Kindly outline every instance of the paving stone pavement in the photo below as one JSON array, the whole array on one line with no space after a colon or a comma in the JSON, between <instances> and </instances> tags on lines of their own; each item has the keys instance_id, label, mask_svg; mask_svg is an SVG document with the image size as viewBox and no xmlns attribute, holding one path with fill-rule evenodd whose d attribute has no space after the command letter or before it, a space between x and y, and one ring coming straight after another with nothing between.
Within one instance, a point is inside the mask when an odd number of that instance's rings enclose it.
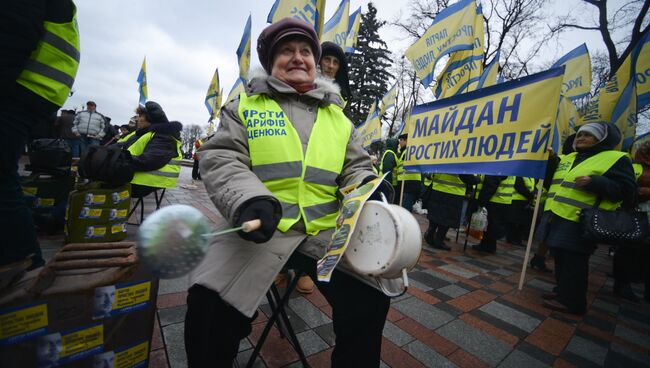
<instances>
[{"instance_id":1,"label":"paving stone pavement","mask_svg":"<svg viewBox=\"0 0 650 368\"><path fill-rule=\"evenodd\" d=\"M525 250L499 241L497 255L486 255L470 250L463 252L464 233L460 235L458 244L453 241L456 235L453 230L449 233L451 252L435 251L425 248L415 269L410 272L412 286L406 294L392 300L383 335L381 367L650 367L650 304L646 302L634 304L615 297L612 292L612 280L606 276L611 270L611 260L605 247L599 248L591 259L588 299L590 307L586 316L578 317L543 309L541 295L553 287L554 275L528 270L523 290L518 291L518 284ZM161 281L157 304L158 308L154 340L161 339L162 343L152 343L150 366L178 368L187 366L184 348L183 325L188 277ZM316 289L311 295L293 294L287 309L301 345L311 367L328 367L335 340L331 319L332 309ZM187 204L199 208L214 224L223 221L209 199L201 183L193 190L189 178L190 169L184 166L178 188L166 192L162 205ZM274 326L254 367L301 367L298 356ZM250 336L242 341L237 361L244 367L268 318L269 308L266 304L261 306ZM51 256L63 244L60 236L39 236L45 254ZM145 200L146 214L154 210L153 197ZM424 230L427 218L415 215ZM134 238L137 228L130 226L129 237ZM635 286L638 294L644 290Z\"/></svg>"}]
</instances>

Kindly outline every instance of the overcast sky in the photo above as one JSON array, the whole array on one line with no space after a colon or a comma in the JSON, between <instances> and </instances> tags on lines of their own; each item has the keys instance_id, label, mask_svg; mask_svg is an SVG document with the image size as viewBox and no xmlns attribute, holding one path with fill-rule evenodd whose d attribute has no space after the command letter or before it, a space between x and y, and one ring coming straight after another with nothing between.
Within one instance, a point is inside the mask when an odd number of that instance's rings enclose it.
<instances>
[{"instance_id":1,"label":"overcast sky","mask_svg":"<svg viewBox=\"0 0 650 368\"><path fill-rule=\"evenodd\" d=\"M229 92L238 74L236 51L248 15L252 14L252 46L251 69L259 66L255 49L257 37L266 24L266 18L274 0L235 0L231 1L213 0L119 0L103 1L77 0L81 45L81 63L74 86L75 93L66 103L65 108L81 108L89 99L96 102L98 111L112 118L112 124L125 125L138 103L137 76L144 56L146 55L149 99L160 103L170 119L180 121L184 124L207 124L208 114L204 104L205 94L215 68L219 68L220 80L225 96ZM548 52L540 62L548 62L586 41L590 51L604 48L599 34L576 31L561 40L560 49ZM408 15L408 0L374 0L379 19L392 20L401 14ZM391 51L400 54L412 43L394 28L385 26L380 33ZM580 0L554 0L559 4L552 10L562 14L567 6L577 8ZM333 15L339 0L328 0L325 20ZM367 1L351 0L351 12L361 5L363 12L367 10Z\"/></svg>"}]
</instances>

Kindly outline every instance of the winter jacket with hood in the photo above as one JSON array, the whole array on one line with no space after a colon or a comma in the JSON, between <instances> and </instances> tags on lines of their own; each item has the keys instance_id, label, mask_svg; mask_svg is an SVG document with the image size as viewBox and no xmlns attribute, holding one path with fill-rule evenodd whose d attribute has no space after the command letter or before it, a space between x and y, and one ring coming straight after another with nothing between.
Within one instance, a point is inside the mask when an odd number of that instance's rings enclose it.
<instances>
[{"instance_id":1,"label":"winter jacket with hood","mask_svg":"<svg viewBox=\"0 0 650 368\"><path fill-rule=\"evenodd\" d=\"M591 176L591 182L582 188L590 192L614 202L622 201L624 206L629 206L633 204L638 190L632 165L629 157L623 156L613 166L602 175L598 176ZM597 244L584 242L581 238L580 223L566 220L547 210L542 217L539 229L536 233L536 240L543 241L551 248L559 248L575 252L586 253L591 253ZM585 150L578 150L572 168L590 157L607 150L614 150L622 138L619 130L614 124L607 124L608 135L598 144ZM549 162L550 170L547 170L547 177L544 182L550 182L560 159L554 158Z\"/></svg>"},{"instance_id":2,"label":"winter jacket with hood","mask_svg":"<svg viewBox=\"0 0 650 368\"><path fill-rule=\"evenodd\" d=\"M195 269L191 277L192 283L201 285L219 293L222 299L247 316L252 316L279 271L296 249L313 258L321 258L324 254L333 230L322 231L316 236L306 236L304 228L304 222L300 221L285 233L276 230L273 237L266 243L258 244L244 240L234 233L221 236L215 239L202 263ZM223 108L219 132L199 149L198 153L200 169L207 192L224 219L217 227L222 230L235 222L243 205L252 200L265 199L273 202L279 214L281 210L279 202L252 171L248 145L247 132L239 117L239 99L234 99ZM297 131L305 152L307 147L310 134L317 115L318 107L330 104L343 105L338 92L333 84L320 78L315 81L316 88L302 94L278 79L255 71L246 89L248 95L264 94L270 96L277 102ZM355 184L370 176L376 176L372 170L370 157L361 147L358 135L354 129L347 146L343 169L337 180L339 187ZM402 291L402 282L356 277L376 288L390 289L395 296ZM346 272L344 263L336 267Z\"/></svg>"},{"instance_id":3,"label":"winter jacket with hood","mask_svg":"<svg viewBox=\"0 0 650 368\"><path fill-rule=\"evenodd\" d=\"M135 172L143 172L157 170L168 164L168 162L177 156L176 140L180 141L180 134L182 130L182 124L177 121L170 121L172 122L151 124L149 127L137 130L136 133L124 142L118 144L125 148L127 148L137 141L143 135L149 132L155 133L140 156L133 157L132 165Z\"/></svg>"},{"instance_id":4,"label":"winter jacket with hood","mask_svg":"<svg viewBox=\"0 0 650 368\"><path fill-rule=\"evenodd\" d=\"M93 112L87 110L83 110L76 115L73 123L72 132L76 134L91 136L101 140L104 137L105 133L106 118L101 114L95 111Z\"/></svg>"}]
</instances>

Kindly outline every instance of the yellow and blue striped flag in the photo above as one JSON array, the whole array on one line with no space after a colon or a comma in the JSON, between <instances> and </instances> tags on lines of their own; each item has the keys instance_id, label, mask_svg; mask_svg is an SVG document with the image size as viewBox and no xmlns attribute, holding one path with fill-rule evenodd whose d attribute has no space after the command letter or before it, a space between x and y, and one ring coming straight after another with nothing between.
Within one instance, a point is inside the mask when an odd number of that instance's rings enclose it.
<instances>
[{"instance_id":1,"label":"yellow and blue striped flag","mask_svg":"<svg viewBox=\"0 0 650 368\"><path fill-rule=\"evenodd\" d=\"M361 6L357 10L350 15L348 24L349 26L347 33L346 41L344 51L347 53L354 53L357 46L358 38L358 34L360 26L361 16Z\"/></svg>"},{"instance_id":2,"label":"yellow and blue striped flag","mask_svg":"<svg viewBox=\"0 0 650 368\"><path fill-rule=\"evenodd\" d=\"M565 70L562 93L566 97L572 100L580 99L589 95L591 88L591 61L587 47L584 43L562 57L550 67L552 68L565 65Z\"/></svg>"},{"instance_id":3,"label":"yellow and blue striped flag","mask_svg":"<svg viewBox=\"0 0 650 368\"><path fill-rule=\"evenodd\" d=\"M495 54L492 60L486 67L478 83L477 88L478 89L491 86L501 82L499 75L499 66L500 50L495 53Z\"/></svg>"},{"instance_id":4,"label":"yellow and blue striped flag","mask_svg":"<svg viewBox=\"0 0 650 368\"><path fill-rule=\"evenodd\" d=\"M267 19L267 23L274 23L286 17L290 17L302 20L312 25L320 37L323 32L323 28L325 4L325 0L276 0L269 13Z\"/></svg>"},{"instance_id":5,"label":"yellow and blue striped flag","mask_svg":"<svg viewBox=\"0 0 650 368\"><path fill-rule=\"evenodd\" d=\"M361 125L357 129L361 137L362 145L365 149L369 148L372 143L376 142L381 140L381 117L380 112L378 108L378 102L376 98L372 105L369 111L366 121Z\"/></svg>"},{"instance_id":6,"label":"yellow and blue striped flag","mask_svg":"<svg viewBox=\"0 0 650 368\"><path fill-rule=\"evenodd\" d=\"M251 44L251 15L249 15L245 26L243 35L237 50L237 54L238 60L239 65L240 77L245 79L248 78L249 68L250 70Z\"/></svg>"},{"instance_id":7,"label":"yellow and blue striped flag","mask_svg":"<svg viewBox=\"0 0 650 368\"><path fill-rule=\"evenodd\" d=\"M233 100L239 96L241 92L245 92L245 86L248 82L246 80L240 77L235 82L227 98L226 103L227 103Z\"/></svg>"},{"instance_id":8,"label":"yellow and blue striped flag","mask_svg":"<svg viewBox=\"0 0 650 368\"><path fill-rule=\"evenodd\" d=\"M210 122L214 119L218 118L220 111L222 96L222 91L220 87L218 68L215 71L205 97L205 104L208 111L210 115Z\"/></svg>"},{"instance_id":9,"label":"yellow and blue striped flag","mask_svg":"<svg viewBox=\"0 0 650 368\"><path fill-rule=\"evenodd\" d=\"M321 42L328 41L335 43L344 49L346 45L349 17L349 9L350 5L349 0L342 0L332 18L325 23L324 30L322 37L320 38Z\"/></svg>"},{"instance_id":10,"label":"yellow and blue striped flag","mask_svg":"<svg viewBox=\"0 0 650 368\"><path fill-rule=\"evenodd\" d=\"M379 113L379 117L383 116L384 113L390 108L395 106L397 95L398 90L397 86L399 86L397 80L392 87L388 90L381 100L381 107Z\"/></svg>"},{"instance_id":11,"label":"yellow and blue striped flag","mask_svg":"<svg viewBox=\"0 0 650 368\"><path fill-rule=\"evenodd\" d=\"M637 108L639 109L650 103L650 30L647 30L636 48L637 57L635 70L636 78L636 84L638 100L637 101Z\"/></svg>"},{"instance_id":12,"label":"yellow and blue striped flag","mask_svg":"<svg viewBox=\"0 0 650 368\"><path fill-rule=\"evenodd\" d=\"M139 104L144 106L148 99L148 92L146 72L146 55L143 60L141 68L137 78L137 82L139 83L138 91L139 89Z\"/></svg>"},{"instance_id":13,"label":"yellow and blue striped flag","mask_svg":"<svg viewBox=\"0 0 650 368\"><path fill-rule=\"evenodd\" d=\"M438 77L434 94L437 99L440 99L475 90L481 77L483 70L484 44L484 18L482 12L482 6L477 6L476 15L474 25L474 41L473 48L469 50L464 50L453 53L444 69Z\"/></svg>"},{"instance_id":14,"label":"yellow and blue striped flag","mask_svg":"<svg viewBox=\"0 0 650 368\"><path fill-rule=\"evenodd\" d=\"M476 5L475 0L462 0L446 8L438 14L423 36L406 50L405 55L412 63L416 73L424 87L428 88L435 78L434 74L437 61L442 57L457 51L472 49L474 41L474 24L476 16Z\"/></svg>"},{"instance_id":15,"label":"yellow and blue striped flag","mask_svg":"<svg viewBox=\"0 0 650 368\"><path fill-rule=\"evenodd\" d=\"M617 126L621 132L622 138L620 150L627 151L632 147L636 133L637 121L637 94L636 90L635 79L631 78L621 94L612 113L611 122Z\"/></svg>"}]
</instances>

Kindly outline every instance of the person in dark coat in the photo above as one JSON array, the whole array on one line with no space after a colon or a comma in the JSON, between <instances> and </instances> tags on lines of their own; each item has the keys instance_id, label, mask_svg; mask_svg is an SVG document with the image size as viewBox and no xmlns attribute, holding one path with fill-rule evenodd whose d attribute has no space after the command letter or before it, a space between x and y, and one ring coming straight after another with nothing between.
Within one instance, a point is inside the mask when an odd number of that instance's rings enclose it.
<instances>
[{"instance_id":1,"label":"person in dark coat","mask_svg":"<svg viewBox=\"0 0 650 368\"><path fill-rule=\"evenodd\" d=\"M535 181L529 178L517 177L514 186L515 194L518 194L517 198L522 197L526 199L517 199L513 196L513 200L508 209L508 215L506 231L506 239L508 243L522 247L522 236L526 234L529 230L532 219L532 210L530 204L533 202L534 194L533 190Z\"/></svg>"},{"instance_id":2,"label":"person in dark coat","mask_svg":"<svg viewBox=\"0 0 650 368\"><path fill-rule=\"evenodd\" d=\"M424 235L425 241L434 248L445 250L452 250L444 242L447 231L451 228L459 228L464 202L469 201L467 195L472 193L472 187L480 182L480 177L476 175L456 175L465 185L465 191L464 195L456 195L442 191L440 187L436 185L441 176L452 176L444 174L433 174L432 181L427 203L425 203L429 225Z\"/></svg>"},{"instance_id":3,"label":"person in dark coat","mask_svg":"<svg viewBox=\"0 0 650 368\"><path fill-rule=\"evenodd\" d=\"M178 156L177 143L180 139L180 134L182 130L182 124L177 121L169 121L160 105L153 101L148 101L144 106L140 106L135 110L138 116L138 120L136 133L123 143L118 143L124 148L128 148L145 134L153 131L154 134L141 155L133 157L132 166L134 172L145 172L157 170L165 166L173 159ZM142 197L147 195L159 188L156 187L137 184L132 184L132 196L136 198Z\"/></svg>"},{"instance_id":4,"label":"person in dark coat","mask_svg":"<svg viewBox=\"0 0 650 368\"><path fill-rule=\"evenodd\" d=\"M344 101L348 101L351 96L351 92L349 84L348 66L348 62L342 48L333 42L327 41L321 44L322 52L319 64L321 75L326 78L333 79L340 88L341 98L342 96Z\"/></svg>"},{"instance_id":5,"label":"person in dark coat","mask_svg":"<svg viewBox=\"0 0 650 368\"><path fill-rule=\"evenodd\" d=\"M60 115L55 122L54 127L55 125L56 133L58 138L65 139L69 146L70 146L72 157L80 157L81 149L79 137L72 132L72 127L75 114L74 110L62 110Z\"/></svg>"},{"instance_id":6,"label":"person in dark coat","mask_svg":"<svg viewBox=\"0 0 650 368\"><path fill-rule=\"evenodd\" d=\"M69 0L6 0L0 7L0 106L0 173L0 232L2 236L2 246L0 246L0 266L10 264L24 260L32 254L32 269L44 264L35 230L31 211L25 203L19 181L18 166L19 159L32 128L56 116L57 110L64 104L60 101L56 102L49 100L35 91L34 84L28 86L18 82L25 79L21 75L30 61L37 62L31 57L41 55L37 50L45 34L44 22L57 27L62 24L70 24L74 18L75 7L73 2ZM52 61L58 67L70 69L69 56L56 53ZM66 76L66 82L73 84L77 68L74 73Z\"/></svg>"},{"instance_id":7,"label":"person in dark coat","mask_svg":"<svg viewBox=\"0 0 650 368\"><path fill-rule=\"evenodd\" d=\"M587 309L586 295L587 291L589 258L598 244L583 240L581 236L581 225L579 221L572 221L559 215L559 210L553 207L544 213L535 236L537 240L548 245L555 260L556 291L545 295L544 306L550 309L576 314L585 314ZM601 175L579 176L575 178L575 186L580 187L581 191L615 203L620 202L625 206L630 206L634 202L637 188L630 158L624 155L608 168L602 168L602 164L585 163L582 167L593 165L595 170L605 170ZM596 122L583 125L579 129L574 142L575 158L567 170L577 170L578 165L599 154L614 150L621 139L621 134L616 125ZM562 169L558 157L550 158L546 179L552 178L556 170ZM556 192L554 202L561 203Z\"/></svg>"},{"instance_id":8,"label":"person in dark coat","mask_svg":"<svg viewBox=\"0 0 650 368\"><path fill-rule=\"evenodd\" d=\"M501 183L508 176L492 176L486 175L483 181L483 184L477 200L478 207L485 207L487 210L488 222L488 226L480 243L472 246L473 249L484 252L491 253L495 253L497 248L496 241L505 235L505 229L507 217L508 205L489 201L496 193Z\"/></svg>"}]
</instances>

